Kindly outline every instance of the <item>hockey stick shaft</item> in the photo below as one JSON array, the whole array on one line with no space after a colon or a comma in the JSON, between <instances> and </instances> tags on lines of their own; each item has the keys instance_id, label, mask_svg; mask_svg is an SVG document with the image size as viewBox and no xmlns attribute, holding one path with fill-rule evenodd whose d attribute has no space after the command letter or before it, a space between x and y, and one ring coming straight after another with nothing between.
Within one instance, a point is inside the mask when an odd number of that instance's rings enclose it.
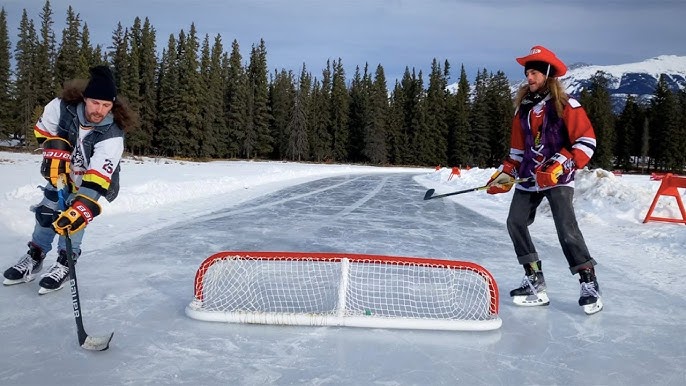
<instances>
[{"instance_id":1,"label":"hockey stick shaft","mask_svg":"<svg viewBox=\"0 0 686 386\"><path fill-rule=\"evenodd\" d=\"M72 241L68 230L65 234L66 250L69 272L73 311L77 328L77 332L79 344L82 348L90 350L101 351L105 350L109 348L109 344L113 336L113 332L107 336L97 337L89 336L86 332L83 325L82 316L74 258L73 253ZM58 203L61 210L66 210L66 202L64 190L67 188L66 181L66 175L62 174L58 180Z\"/></svg>"},{"instance_id":2,"label":"hockey stick shaft","mask_svg":"<svg viewBox=\"0 0 686 386\"><path fill-rule=\"evenodd\" d=\"M424 200L446 197L454 195L489 189L490 185L486 185L477 187L458 191L452 192L436 195L434 195L436 189L430 189L425 193ZM531 180L531 178L521 178L516 180L515 178L514 183L526 182Z\"/></svg>"}]
</instances>

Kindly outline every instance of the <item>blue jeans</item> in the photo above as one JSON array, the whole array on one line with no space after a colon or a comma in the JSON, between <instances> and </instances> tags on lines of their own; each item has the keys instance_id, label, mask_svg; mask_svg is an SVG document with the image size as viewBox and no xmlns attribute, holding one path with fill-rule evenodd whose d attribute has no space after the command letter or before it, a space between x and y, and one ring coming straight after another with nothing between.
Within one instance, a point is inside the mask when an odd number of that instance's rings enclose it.
<instances>
[{"instance_id":1,"label":"blue jeans","mask_svg":"<svg viewBox=\"0 0 686 386\"><path fill-rule=\"evenodd\" d=\"M38 246L46 254L51 250L54 239L57 234L51 225L59 214L57 190L48 182L43 189L44 197L40 203L32 208L35 214L36 220L32 236L32 242ZM77 257L80 253L80 246L84 235L85 227L83 229L71 235L72 248ZM58 251L62 250L66 250L66 239L61 236L58 239Z\"/></svg>"}]
</instances>

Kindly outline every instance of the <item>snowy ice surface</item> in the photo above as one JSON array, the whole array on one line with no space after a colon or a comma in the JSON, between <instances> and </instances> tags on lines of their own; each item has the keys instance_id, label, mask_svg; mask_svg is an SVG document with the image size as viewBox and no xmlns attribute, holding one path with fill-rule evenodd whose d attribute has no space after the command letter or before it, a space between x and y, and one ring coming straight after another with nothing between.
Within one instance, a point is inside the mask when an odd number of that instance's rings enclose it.
<instances>
[{"instance_id":1,"label":"snowy ice surface","mask_svg":"<svg viewBox=\"0 0 686 386\"><path fill-rule=\"evenodd\" d=\"M686 385L686 284L683 278L686 259L686 225L643 220L660 184L645 175L616 176L600 169L578 173L575 202L578 221L597 266L605 309L597 315L585 316L576 303L579 289L576 277L570 275L561 252L547 203L543 203L531 230L544 263L551 306L523 308L512 305L507 294L522 278L504 223L512 193L491 196L482 191L423 201L425 189L435 188L437 194L483 185L494 170L473 168L451 178L448 168L392 168L276 162L222 161L202 163L162 159L125 159L122 166L122 186L119 198L111 204L101 200L104 212L88 227L77 271L85 329L93 336L115 331L109 351L92 353L78 347L69 289L39 297L37 282L0 288L0 384L113 385L176 384L213 385L305 384L310 385L474 385L557 384ZM201 322L188 318L183 310L193 297L193 277L200 262L213 253L223 250L335 251L476 261L492 272L500 287L502 328L488 333L350 328L241 325ZM41 199L40 155L0 152L0 266L9 267L25 252L34 222L29 207ZM660 197L654 216L681 217L674 197ZM54 250L49 253L44 271L57 257Z\"/></svg>"}]
</instances>

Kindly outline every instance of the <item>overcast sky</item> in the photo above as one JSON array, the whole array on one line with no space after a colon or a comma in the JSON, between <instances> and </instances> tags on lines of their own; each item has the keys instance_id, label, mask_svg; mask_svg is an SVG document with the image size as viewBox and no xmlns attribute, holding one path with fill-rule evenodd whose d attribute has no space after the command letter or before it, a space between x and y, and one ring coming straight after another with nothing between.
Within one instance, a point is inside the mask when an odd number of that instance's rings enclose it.
<instances>
[{"instance_id":1,"label":"overcast sky","mask_svg":"<svg viewBox=\"0 0 686 386\"><path fill-rule=\"evenodd\" d=\"M433 58L451 63L452 82L458 80L460 65L464 65L470 80L483 68L493 72L503 70L512 81L523 78L522 69L513 58L525 55L533 45L541 44L554 51L567 65L579 62L601 65L630 63L665 54L686 55L684 18L686 14L686 0L625 1L485 0L340 0L333 1L296 0L52 0L54 32L59 43L68 5L72 6L89 28L92 44L108 46L118 22L130 28L135 17L148 18L157 32L158 51L165 49L170 33L178 36L179 30L187 31L194 22L200 37L222 35L225 51L230 52L232 40L238 40L244 60L248 58L251 46L265 39L269 71L284 68L298 73L304 63L315 76L319 76L328 59L342 59L349 80L357 66L363 67L367 62L373 71L379 63L383 66L391 88L395 78L401 77L406 67L422 70L427 74ZM13 49L16 42L22 10L39 26L43 0L3 0Z\"/></svg>"}]
</instances>

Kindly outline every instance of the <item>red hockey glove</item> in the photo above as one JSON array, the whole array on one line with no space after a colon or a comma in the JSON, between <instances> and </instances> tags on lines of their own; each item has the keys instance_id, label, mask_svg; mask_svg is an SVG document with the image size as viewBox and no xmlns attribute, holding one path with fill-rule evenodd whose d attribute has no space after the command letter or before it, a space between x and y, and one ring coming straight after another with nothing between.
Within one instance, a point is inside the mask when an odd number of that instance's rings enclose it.
<instances>
[{"instance_id":1,"label":"red hockey glove","mask_svg":"<svg viewBox=\"0 0 686 386\"><path fill-rule=\"evenodd\" d=\"M101 213L101 207L97 202L90 198L83 195L77 195L75 199L69 208L61 213L57 219L53 223L53 227L58 234L65 236L67 231L71 235L81 230L97 216Z\"/></svg>"},{"instance_id":2,"label":"red hockey glove","mask_svg":"<svg viewBox=\"0 0 686 386\"><path fill-rule=\"evenodd\" d=\"M66 140L59 137L54 137L46 140L43 144L43 161L41 167L41 173L46 180L50 182L53 186L57 187L57 179L60 174L65 174L69 175L71 171L71 159L73 148L71 144Z\"/></svg>"},{"instance_id":3,"label":"red hockey glove","mask_svg":"<svg viewBox=\"0 0 686 386\"><path fill-rule=\"evenodd\" d=\"M490 187L486 190L488 194L495 194L508 192L514 184L517 166L511 159L506 159L503 163L490 178L486 185Z\"/></svg>"},{"instance_id":4,"label":"red hockey glove","mask_svg":"<svg viewBox=\"0 0 686 386\"><path fill-rule=\"evenodd\" d=\"M539 187L545 188L553 186L557 184L560 176L566 171L570 170L562 165L569 165L573 162L567 158L569 157L557 152L554 156L544 162L536 168L536 181Z\"/></svg>"}]
</instances>

